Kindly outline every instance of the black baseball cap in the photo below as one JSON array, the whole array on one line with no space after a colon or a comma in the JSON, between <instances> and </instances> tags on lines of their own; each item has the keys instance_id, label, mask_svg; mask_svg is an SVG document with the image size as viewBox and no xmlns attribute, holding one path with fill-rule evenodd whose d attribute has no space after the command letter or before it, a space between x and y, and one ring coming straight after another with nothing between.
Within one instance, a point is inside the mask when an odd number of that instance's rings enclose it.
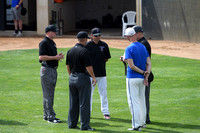
<instances>
[{"instance_id":1,"label":"black baseball cap","mask_svg":"<svg viewBox=\"0 0 200 133\"><path fill-rule=\"evenodd\" d=\"M101 35L101 30L98 28L94 28L91 30L91 34L95 36L97 36Z\"/></svg>"},{"instance_id":2,"label":"black baseball cap","mask_svg":"<svg viewBox=\"0 0 200 133\"><path fill-rule=\"evenodd\" d=\"M53 25L48 25L45 29L45 33L50 32L48 31L56 32L56 27Z\"/></svg>"},{"instance_id":3,"label":"black baseball cap","mask_svg":"<svg viewBox=\"0 0 200 133\"><path fill-rule=\"evenodd\" d=\"M80 31L79 33L78 31L77 38L86 38L90 39L88 36L87 32L85 31Z\"/></svg>"},{"instance_id":4,"label":"black baseball cap","mask_svg":"<svg viewBox=\"0 0 200 133\"><path fill-rule=\"evenodd\" d=\"M143 32L143 28L140 26L133 26L132 28L134 29L136 33L141 32Z\"/></svg>"}]
</instances>

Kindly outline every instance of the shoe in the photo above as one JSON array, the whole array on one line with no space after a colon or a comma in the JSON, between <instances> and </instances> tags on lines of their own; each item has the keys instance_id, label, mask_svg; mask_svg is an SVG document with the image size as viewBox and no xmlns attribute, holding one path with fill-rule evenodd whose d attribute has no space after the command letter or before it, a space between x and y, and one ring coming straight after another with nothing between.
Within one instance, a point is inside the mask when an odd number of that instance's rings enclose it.
<instances>
[{"instance_id":1,"label":"shoe","mask_svg":"<svg viewBox=\"0 0 200 133\"><path fill-rule=\"evenodd\" d=\"M142 131L142 128L140 126L137 128L128 128L129 131L134 131L132 130L138 131Z\"/></svg>"},{"instance_id":2,"label":"shoe","mask_svg":"<svg viewBox=\"0 0 200 133\"><path fill-rule=\"evenodd\" d=\"M110 115L104 115L104 117L106 120L111 119Z\"/></svg>"},{"instance_id":3,"label":"shoe","mask_svg":"<svg viewBox=\"0 0 200 133\"><path fill-rule=\"evenodd\" d=\"M48 122L51 123L62 123L62 121L59 121L61 120L54 118L56 119L49 119Z\"/></svg>"},{"instance_id":4,"label":"shoe","mask_svg":"<svg viewBox=\"0 0 200 133\"><path fill-rule=\"evenodd\" d=\"M17 34L17 33L14 32L12 35L13 37L18 35Z\"/></svg>"},{"instance_id":5,"label":"shoe","mask_svg":"<svg viewBox=\"0 0 200 133\"><path fill-rule=\"evenodd\" d=\"M48 119L45 115L43 119L43 120L47 121Z\"/></svg>"},{"instance_id":6,"label":"shoe","mask_svg":"<svg viewBox=\"0 0 200 133\"><path fill-rule=\"evenodd\" d=\"M16 36L19 37L23 36L21 31L20 30Z\"/></svg>"},{"instance_id":7,"label":"shoe","mask_svg":"<svg viewBox=\"0 0 200 133\"><path fill-rule=\"evenodd\" d=\"M142 127L141 125L141 128L146 128L146 124L145 123Z\"/></svg>"},{"instance_id":8,"label":"shoe","mask_svg":"<svg viewBox=\"0 0 200 133\"><path fill-rule=\"evenodd\" d=\"M43 120L47 121L48 119L46 115L45 117L44 115ZM61 120L58 118L53 118L56 120Z\"/></svg>"},{"instance_id":9,"label":"shoe","mask_svg":"<svg viewBox=\"0 0 200 133\"><path fill-rule=\"evenodd\" d=\"M80 129L83 130L94 131L96 129L92 128L89 128L85 129Z\"/></svg>"}]
</instances>

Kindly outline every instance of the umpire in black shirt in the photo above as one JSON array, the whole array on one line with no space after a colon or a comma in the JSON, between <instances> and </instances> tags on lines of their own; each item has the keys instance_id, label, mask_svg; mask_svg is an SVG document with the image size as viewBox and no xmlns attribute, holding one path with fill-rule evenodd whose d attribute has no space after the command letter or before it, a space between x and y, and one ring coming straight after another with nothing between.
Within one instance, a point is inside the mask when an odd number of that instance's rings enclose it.
<instances>
[{"instance_id":1,"label":"umpire in black shirt","mask_svg":"<svg viewBox=\"0 0 200 133\"><path fill-rule=\"evenodd\" d=\"M150 124L151 123L149 114L150 110L150 104L149 100L150 94L150 84L153 80L154 77L152 71L149 76L148 81L149 85L147 87L146 85L145 91L146 107L146 124ZM138 42L142 43L146 48L149 54L149 55L151 59L151 47L149 43L144 36L143 32L143 28L140 26L136 26L138 25L134 26L133 25L133 29L136 31L137 35L138 39L137 37Z\"/></svg>"},{"instance_id":2,"label":"umpire in black shirt","mask_svg":"<svg viewBox=\"0 0 200 133\"><path fill-rule=\"evenodd\" d=\"M83 31L81 31L77 34L78 42L73 48L71 48L68 52L66 58L66 65L69 76L69 98L70 106L69 104L68 123L68 128L77 128L77 125L79 117L79 110L80 112L81 130L94 130L94 129L90 127L89 122L90 124L90 107L91 87L91 82L89 77L89 73L92 78L93 85L97 84L96 83L95 75L94 74L90 59L89 51L85 48L87 42L88 36L87 32Z\"/></svg>"},{"instance_id":3,"label":"umpire in black shirt","mask_svg":"<svg viewBox=\"0 0 200 133\"><path fill-rule=\"evenodd\" d=\"M44 120L46 120L52 123L60 123L61 121L57 118L55 117L56 115L53 108L54 98L54 94L57 78L57 72L58 62L59 60L64 58L64 56L62 53L58 54L57 55L57 50L55 42L54 43L53 39L56 35L56 27L52 25L50 25L45 28L46 36L40 43L39 46L39 60L41 64L41 68L40 72L41 82L43 93L43 102Z\"/></svg>"}]
</instances>

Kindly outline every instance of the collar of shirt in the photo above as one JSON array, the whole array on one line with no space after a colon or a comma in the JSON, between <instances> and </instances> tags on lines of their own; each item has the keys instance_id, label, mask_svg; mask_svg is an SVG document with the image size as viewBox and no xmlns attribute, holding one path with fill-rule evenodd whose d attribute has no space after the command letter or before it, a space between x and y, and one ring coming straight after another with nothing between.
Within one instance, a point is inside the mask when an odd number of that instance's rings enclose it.
<instances>
[{"instance_id":1,"label":"collar of shirt","mask_svg":"<svg viewBox=\"0 0 200 133\"><path fill-rule=\"evenodd\" d=\"M56 46L55 42L51 39L47 37L44 37L50 42L51 46L52 44L55 48Z\"/></svg>"}]
</instances>

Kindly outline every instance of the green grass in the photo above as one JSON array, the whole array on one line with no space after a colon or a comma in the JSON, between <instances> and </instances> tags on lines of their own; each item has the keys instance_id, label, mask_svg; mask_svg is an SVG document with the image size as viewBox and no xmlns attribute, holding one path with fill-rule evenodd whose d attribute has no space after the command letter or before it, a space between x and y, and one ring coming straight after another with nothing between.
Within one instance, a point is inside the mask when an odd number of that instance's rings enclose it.
<instances>
[{"instance_id":1,"label":"green grass","mask_svg":"<svg viewBox=\"0 0 200 133\"><path fill-rule=\"evenodd\" d=\"M32 50L24 50L4 51L0 52L0 132L17 133L33 133L37 132L42 133L48 133L81 132L78 130L69 130L67 127L67 121L69 101L68 80L68 76L65 64L65 60L61 61L58 70L58 80L56 88L54 106L58 118L60 118L64 122L60 124L51 124L42 120L43 116L42 99L42 91L40 83L40 77L39 73L40 69L40 65L38 61L38 49L34 49ZM200 132L200 60L186 59L152 54L152 69L155 77L154 81L151 85L151 92L150 97L151 109L150 113L152 124L148 125L146 129L143 129L143 132L152 133L186 133L190 132L195 133ZM124 50L116 49L111 49L111 55L112 57L107 64L108 95L110 114L111 112L111 120L104 120L100 108L100 101L97 87L95 90L93 104L93 110L91 114L91 120L90 125L95 128L97 133L119 133L133 132L126 129L131 127L131 115L128 108L125 83L124 68L123 64L119 61L119 57L123 54ZM58 49L58 51L65 51L65 56L68 49ZM80 122L78 126L80 127Z\"/></svg>"}]
</instances>

